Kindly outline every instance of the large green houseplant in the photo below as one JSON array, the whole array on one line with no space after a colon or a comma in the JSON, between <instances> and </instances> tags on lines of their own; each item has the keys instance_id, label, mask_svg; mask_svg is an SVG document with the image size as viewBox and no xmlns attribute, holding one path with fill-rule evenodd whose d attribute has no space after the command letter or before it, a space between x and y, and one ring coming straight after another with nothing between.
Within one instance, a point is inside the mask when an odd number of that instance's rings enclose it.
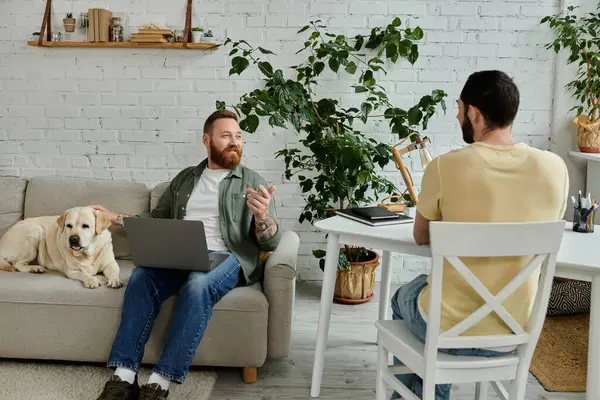
<instances>
[{"instance_id":1,"label":"large green houseplant","mask_svg":"<svg viewBox=\"0 0 600 400\"><path fill-rule=\"evenodd\" d=\"M590 13L585 16L578 17L574 12L577 7L569 6L566 11L552 15L543 18L540 23L549 25L557 37L551 42L546 44L546 48L558 53L563 49L569 53L567 64L577 63L578 68L576 78L565 86L572 94L579 104L573 107L570 111L576 110L577 114L574 120L578 133L578 145L581 152L600 153L600 121L598 121L598 110L600 99L600 13Z\"/></svg>"},{"instance_id":2,"label":"large green houseplant","mask_svg":"<svg viewBox=\"0 0 600 400\"><path fill-rule=\"evenodd\" d=\"M255 132L262 117L272 126L293 128L299 135L299 147L290 146L277 152L276 157L285 160L285 176L287 180L297 179L305 196L306 204L299 218L299 222L328 218L334 210L369 204L383 194L391 194L397 191L394 184L380 175L380 169L388 165L392 157L391 146L366 136L356 126L357 120L365 124L369 118L388 119L391 132L401 138L419 139L418 131L425 128L439 105L445 110L445 92L436 89L429 95L423 96L417 104L405 109L393 106L390 102L383 86L377 83L377 73L385 73L385 60L394 63L403 58L414 64L419 56L417 42L424 35L420 28L400 29L401 21L396 17L389 25L372 29L369 35L358 35L351 38L322 30L326 27L319 21L312 21L297 32L309 36L297 53L305 53L305 62L288 67L287 74L262 58L276 57L269 49L254 47L244 40L234 41L228 38L223 45L232 45L230 75L240 74L252 64L258 68L264 80L264 87L242 95L239 104L232 105L240 117L240 127L247 132ZM326 97L317 98L315 90L326 67L335 73L358 76L358 82L352 86L359 104L355 107L342 105L337 99ZM376 254L362 247L345 246L339 257L340 269L348 268L351 262L365 261ZM324 250L316 250L312 253L320 260L320 267L324 266ZM217 108L224 109L228 105L217 100Z\"/></svg>"}]
</instances>

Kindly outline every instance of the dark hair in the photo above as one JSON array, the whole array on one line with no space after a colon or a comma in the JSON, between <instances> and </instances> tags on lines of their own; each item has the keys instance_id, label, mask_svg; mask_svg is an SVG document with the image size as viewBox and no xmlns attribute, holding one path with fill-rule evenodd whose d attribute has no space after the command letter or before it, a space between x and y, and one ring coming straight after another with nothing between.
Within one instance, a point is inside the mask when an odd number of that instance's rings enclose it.
<instances>
[{"instance_id":1,"label":"dark hair","mask_svg":"<svg viewBox=\"0 0 600 400\"><path fill-rule=\"evenodd\" d=\"M512 124L516 116L518 110L520 99L519 91L516 85L513 81L506 73L496 70L478 71L470 75L461 92L460 97L465 106L465 115L469 105L471 105L479 109L485 120L487 128L493 129L504 128Z\"/></svg>"},{"instance_id":2,"label":"dark hair","mask_svg":"<svg viewBox=\"0 0 600 400\"><path fill-rule=\"evenodd\" d=\"M238 120L237 115L231 111L225 110L217 110L210 115L205 122L203 132L208 133L212 133L212 127L214 122L219 119L233 119L237 122Z\"/></svg>"}]
</instances>

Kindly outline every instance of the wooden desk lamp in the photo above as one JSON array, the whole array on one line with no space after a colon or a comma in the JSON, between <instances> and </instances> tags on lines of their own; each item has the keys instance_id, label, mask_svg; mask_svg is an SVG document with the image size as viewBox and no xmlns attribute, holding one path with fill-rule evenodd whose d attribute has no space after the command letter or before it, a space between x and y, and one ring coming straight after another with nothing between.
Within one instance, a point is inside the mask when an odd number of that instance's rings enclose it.
<instances>
[{"instance_id":1,"label":"wooden desk lamp","mask_svg":"<svg viewBox=\"0 0 600 400\"><path fill-rule=\"evenodd\" d=\"M426 147L426 143L431 143L429 138L417 136L418 140L407 145L401 149L397 148L404 143L408 138L408 137L392 147L392 152L395 162L396 167L401 173L407 189L399 196L390 196L383 200L379 205L390 210L395 212L402 211L406 205L405 195L408 194L415 206L417 205L418 199L410 171L403 161L402 156L414 150L418 150L424 170L432 160L432 157ZM397 198L398 201L386 204L385 201L393 198ZM412 135L417 135L416 133Z\"/></svg>"}]
</instances>

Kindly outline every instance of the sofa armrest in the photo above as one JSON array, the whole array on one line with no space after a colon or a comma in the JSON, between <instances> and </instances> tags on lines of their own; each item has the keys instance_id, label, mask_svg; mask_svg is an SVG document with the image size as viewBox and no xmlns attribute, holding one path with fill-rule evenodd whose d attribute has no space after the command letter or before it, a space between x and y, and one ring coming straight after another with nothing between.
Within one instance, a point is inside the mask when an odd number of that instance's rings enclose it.
<instances>
[{"instance_id":1,"label":"sofa armrest","mask_svg":"<svg viewBox=\"0 0 600 400\"><path fill-rule=\"evenodd\" d=\"M267 353L268 359L281 359L287 357L290 351L291 341L291 333L295 295L296 268L299 245L299 237L294 231L284 231L276 249L269 257L265 265L263 283L263 291L269 303Z\"/></svg>"}]
</instances>

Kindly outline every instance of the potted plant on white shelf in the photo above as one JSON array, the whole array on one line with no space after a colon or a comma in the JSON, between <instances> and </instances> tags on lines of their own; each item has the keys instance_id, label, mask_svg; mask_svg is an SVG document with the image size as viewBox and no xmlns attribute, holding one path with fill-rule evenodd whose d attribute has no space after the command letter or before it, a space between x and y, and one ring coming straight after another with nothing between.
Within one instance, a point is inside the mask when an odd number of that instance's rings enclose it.
<instances>
[{"instance_id":1,"label":"potted plant on white shelf","mask_svg":"<svg viewBox=\"0 0 600 400\"><path fill-rule=\"evenodd\" d=\"M192 42L195 43L200 43L202 40L204 29L200 27L193 27L192 30Z\"/></svg>"},{"instance_id":2,"label":"potted plant on white shelf","mask_svg":"<svg viewBox=\"0 0 600 400\"><path fill-rule=\"evenodd\" d=\"M563 49L570 53L567 64L578 63L578 71L576 79L568 83L566 87L579 103L570 110L576 110L577 114L574 120L578 134L578 147L581 152L590 153L600 153L600 122L598 118L598 108L600 101L600 57L600 14L591 13L584 17L579 17L572 12L576 7L568 6L566 14L561 13L544 17L540 24L548 24L553 31L557 34L556 39L544 46L548 49L552 49L557 53Z\"/></svg>"},{"instance_id":3,"label":"potted plant on white shelf","mask_svg":"<svg viewBox=\"0 0 600 400\"><path fill-rule=\"evenodd\" d=\"M416 207L415 203L409 194L408 193L403 196L403 201L404 199L405 206L403 211L405 216L413 218L417 217L416 216Z\"/></svg>"},{"instance_id":4,"label":"potted plant on white shelf","mask_svg":"<svg viewBox=\"0 0 600 400\"><path fill-rule=\"evenodd\" d=\"M65 32L75 32L76 20L77 19L73 18L73 13L67 13L63 21Z\"/></svg>"}]
</instances>

